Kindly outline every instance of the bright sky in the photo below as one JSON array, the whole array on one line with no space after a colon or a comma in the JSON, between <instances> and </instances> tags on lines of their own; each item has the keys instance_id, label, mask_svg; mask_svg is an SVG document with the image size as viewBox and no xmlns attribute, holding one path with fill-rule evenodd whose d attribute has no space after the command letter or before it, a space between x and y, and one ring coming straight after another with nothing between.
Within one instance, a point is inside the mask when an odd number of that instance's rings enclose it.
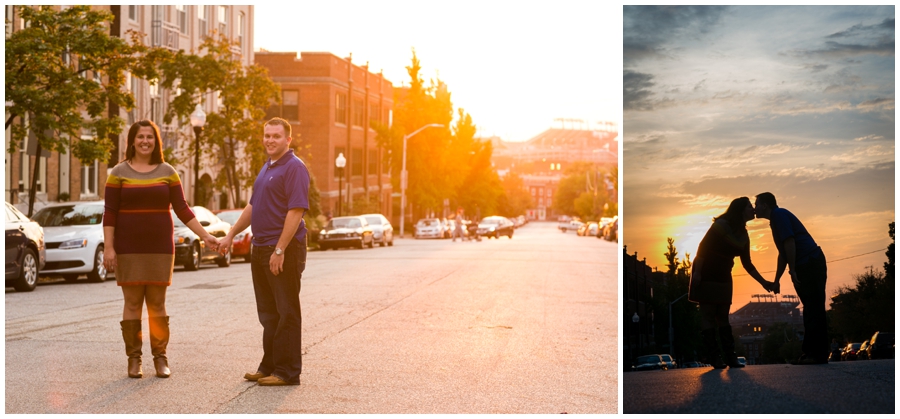
<instances>
[{"instance_id":1,"label":"bright sky","mask_svg":"<svg viewBox=\"0 0 900 419\"><path fill-rule=\"evenodd\" d=\"M421 73L427 85L430 79L439 77L448 85L455 109L461 107L470 113L482 136L498 135L504 140L525 141L554 126L556 117L582 119L592 125L599 121L619 121L621 116L621 7L592 1L523 2L445 1L401 1L385 0L374 2L352 0L343 2L311 1L255 4L254 48L278 52L330 52L340 57L353 53L353 64L364 65L368 60L370 70L376 73L383 69L385 77L397 87L410 84L406 68L410 63L414 47L423 68Z\"/></svg>"},{"instance_id":2,"label":"bright sky","mask_svg":"<svg viewBox=\"0 0 900 419\"><path fill-rule=\"evenodd\" d=\"M713 217L724 212L732 198L773 192L780 205L798 216L824 251L828 262L873 251L870 255L829 263L827 295L841 285L854 283L851 275L863 273L867 265L883 270L889 223L894 220L895 120L894 7L742 7L624 8L624 238L630 254L636 251L651 265L664 270L666 237L673 237L681 258L687 252L693 256ZM753 262L766 279L773 280L777 254L766 219L749 222ZM744 272L736 258L734 310L764 290ZM782 278L782 294L794 294L789 278Z\"/></svg>"}]
</instances>

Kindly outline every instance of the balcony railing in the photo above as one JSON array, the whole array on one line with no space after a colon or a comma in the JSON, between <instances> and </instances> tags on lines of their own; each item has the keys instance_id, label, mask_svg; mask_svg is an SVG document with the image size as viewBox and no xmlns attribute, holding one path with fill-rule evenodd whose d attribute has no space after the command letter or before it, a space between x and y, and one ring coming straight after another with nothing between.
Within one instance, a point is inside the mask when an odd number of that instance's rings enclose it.
<instances>
[{"instance_id":1,"label":"balcony railing","mask_svg":"<svg viewBox=\"0 0 900 419\"><path fill-rule=\"evenodd\" d=\"M157 47L164 47L173 51L179 50L180 29L177 25L160 20L152 20L152 46Z\"/></svg>"}]
</instances>

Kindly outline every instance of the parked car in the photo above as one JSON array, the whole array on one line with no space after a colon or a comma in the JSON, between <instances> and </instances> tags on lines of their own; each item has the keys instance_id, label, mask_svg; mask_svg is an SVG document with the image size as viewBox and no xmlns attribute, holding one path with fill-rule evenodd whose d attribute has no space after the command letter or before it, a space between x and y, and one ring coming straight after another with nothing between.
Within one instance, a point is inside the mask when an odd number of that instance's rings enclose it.
<instances>
[{"instance_id":1,"label":"parked car","mask_svg":"<svg viewBox=\"0 0 900 419\"><path fill-rule=\"evenodd\" d=\"M373 233L374 241L382 247L386 246L393 246L393 228L389 220L381 214L366 214L361 216L364 217L372 229Z\"/></svg>"},{"instance_id":2,"label":"parked car","mask_svg":"<svg viewBox=\"0 0 900 419\"><path fill-rule=\"evenodd\" d=\"M637 357L632 367L632 371L666 370L668 369L668 365L659 354L654 354L652 355L646 355Z\"/></svg>"},{"instance_id":3,"label":"parked car","mask_svg":"<svg viewBox=\"0 0 900 419\"><path fill-rule=\"evenodd\" d=\"M444 228L441 220L434 218L425 218L418 221L415 226L415 232L414 234L416 239L423 238L442 238L444 235Z\"/></svg>"},{"instance_id":4,"label":"parked car","mask_svg":"<svg viewBox=\"0 0 900 419\"><path fill-rule=\"evenodd\" d=\"M202 262L215 262L221 267L229 267L231 262L231 248L223 255L217 251L206 247L205 242L178 219L173 210L170 210L174 224L175 265L183 265L187 271L197 271ZM191 208L201 226L214 237L219 238L226 236L230 230L231 224L221 220L207 208L200 206L195 206Z\"/></svg>"},{"instance_id":5,"label":"parked car","mask_svg":"<svg viewBox=\"0 0 900 419\"><path fill-rule=\"evenodd\" d=\"M683 364L682 368L698 368L702 366L702 364L696 361L691 361Z\"/></svg>"},{"instance_id":6,"label":"parked car","mask_svg":"<svg viewBox=\"0 0 900 419\"><path fill-rule=\"evenodd\" d=\"M857 356L857 352L863 343L849 343L842 352L841 357L842 360L845 361L855 360Z\"/></svg>"},{"instance_id":7,"label":"parked car","mask_svg":"<svg viewBox=\"0 0 900 419\"><path fill-rule=\"evenodd\" d=\"M61 276L68 282L73 282L84 274L92 282L103 282L109 276L104 264L104 233L103 229L104 201L82 201L49 204L34 214L34 221L42 226L47 249L46 254L46 264L41 272L41 276Z\"/></svg>"},{"instance_id":8,"label":"parked car","mask_svg":"<svg viewBox=\"0 0 900 419\"><path fill-rule=\"evenodd\" d=\"M43 229L39 224L31 220L7 202L6 207L6 250L5 254L6 286L11 286L18 291L31 291L35 289L38 277L46 261L46 253Z\"/></svg>"},{"instance_id":9,"label":"parked car","mask_svg":"<svg viewBox=\"0 0 900 419\"><path fill-rule=\"evenodd\" d=\"M243 259L248 262L251 260L252 229L249 225L246 229L236 235L233 239L231 251L231 257L234 258L238 257ZM231 209L217 212L216 215L219 219L233 226L237 221L243 211L242 209Z\"/></svg>"},{"instance_id":10,"label":"parked car","mask_svg":"<svg viewBox=\"0 0 900 419\"><path fill-rule=\"evenodd\" d=\"M365 217L359 216L345 216L332 218L320 233L319 240L319 245L321 250L336 249L343 247L355 247L362 250L366 245L370 248L374 247L374 234Z\"/></svg>"},{"instance_id":11,"label":"parked car","mask_svg":"<svg viewBox=\"0 0 900 419\"><path fill-rule=\"evenodd\" d=\"M678 367L676 361L668 354L660 354L660 355L663 360L667 365L667 369L674 369Z\"/></svg>"},{"instance_id":12,"label":"parked car","mask_svg":"<svg viewBox=\"0 0 900 419\"><path fill-rule=\"evenodd\" d=\"M568 230L572 230L577 232L580 227L584 224L576 218L571 218L573 219L568 219L564 221L560 221L558 228L564 233L568 231Z\"/></svg>"},{"instance_id":13,"label":"parked car","mask_svg":"<svg viewBox=\"0 0 900 419\"><path fill-rule=\"evenodd\" d=\"M507 236L511 239L513 236L514 228L512 222L505 217L499 216L489 216L482 219L478 226L477 232L480 236L498 239L503 235Z\"/></svg>"},{"instance_id":14,"label":"parked car","mask_svg":"<svg viewBox=\"0 0 900 419\"><path fill-rule=\"evenodd\" d=\"M856 359L859 360L867 360L869 359L868 354L868 350L870 346L870 342L869 340L865 340L861 345L857 351L856 354Z\"/></svg>"},{"instance_id":15,"label":"parked car","mask_svg":"<svg viewBox=\"0 0 900 419\"><path fill-rule=\"evenodd\" d=\"M618 242L619 225L619 221L618 216L615 216L609 223L604 226L602 230L598 232L597 237L606 239L608 241L614 241Z\"/></svg>"},{"instance_id":16,"label":"parked car","mask_svg":"<svg viewBox=\"0 0 900 419\"><path fill-rule=\"evenodd\" d=\"M596 236L599 230L599 226L597 222L589 221L578 228L577 233L578 236Z\"/></svg>"},{"instance_id":17,"label":"parked car","mask_svg":"<svg viewBox=\"0 0 900 419\"><path fill-rule=\"evenodd\" d=\"M742 365L746 366L747 365L745 356L744 358L742 355L741 357L737 357L737 361Z\"/></svg>"},{"instance_id":18,"label":"parked car","mask_svg":"<svg viewBox=\"0 0 900 419\"><path fill-rule=\"evenodd\" d=\"M894 353L895 337L894 333L887 333L878 331L874 334L870 340L870 344L867 348L867 359L894 359Z\"/></svg>"}]
</instances>

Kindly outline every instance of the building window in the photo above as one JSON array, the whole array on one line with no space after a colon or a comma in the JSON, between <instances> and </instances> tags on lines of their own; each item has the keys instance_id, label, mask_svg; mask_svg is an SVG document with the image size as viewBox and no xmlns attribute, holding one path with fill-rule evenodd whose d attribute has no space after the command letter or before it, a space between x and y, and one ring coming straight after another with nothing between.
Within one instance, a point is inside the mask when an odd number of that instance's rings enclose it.
<instances>
[{"instance_id":1,"label":"building window","mask_svg":"<svg viewBox=\"0 0 900 419\"><path fill-rule=\"evenodd\" d=\"M208 35L208 28L207 23L208 21L207 6L202 6L197 6L197 11L199 31L199 36L202 37Z\"/></svg>"},{"instance_id":2,"label":"building window","mask_svg":"<svg viewBox=\"0 0 900 419\"><path fill-rule=\"evenodd\" d=\"M286 90L282 92L282 104L281 117L290 121L295 121L299 120L299 111L298 107L299 101L299 92L296 90Z\"/></svg>"},{"instance_id":3,"label":"building window","mask_svg":"<svg viewBox=\"0 0 900 419\"><path fill-rule=\"evenodd\" d=\"M381 109L379 104L373 104L371 105L370 106L370 112L369 116L370 118L370 122L374 121L375 122L381 122L380 115L381 117Z\"/></svg>"},{"instance_id":4,"label":"building window","mask_svg":"<svg viewBox=\"0 0 900 419\"><path fill-rule=\"evenodd\" d=\"M378 151L374 149L369 150L368 162L368 175L377 175Z\"/></svg>"},{"instance_id":5,"label":"building window","mask_svg":"<svg viewBox=\"0 0 900 419\"><path fill-rule=\"evenodd\" d=\"M245 15L243 12L239 12L238 21L237 23L238 27L238 44L241 50L241 54L245 54L246 49L245 46Z\"/></svg>"},{"instance_id":6,"label":"building window","mask_svg":"<svg viewBox=\"0 0 900 419\"><path fill-rule=\"evenodd\" d=\"M10 5L6 5L5 8L6 38L8 39L10 37L13 31L12 23L14 18L14 6Z\"/></svg>"},{"instance_id":7,"label":"building window","mask_svg":"<svg viewBox=\"0 0 900 419\"><path fill-rule=\"evenodd\" d=\"M227 28L228 6L219 6L218 15L219 33L223 35L228 36Z\"/></svg>"},{"instance_id":8,"label":"building window","mask_svg":"<svg viewBox=\"0 0 900 419\"><path fill-rule=\"evenodd\" d=\"M363 161L362 163L363 152L361 148L353 148L351 161L352 167L352 176L362 176L363 172Z\"/></svg>"},{"instance_id":9,"label":"building window","mask_svg":"<svg viewBox=\"0 0 900 419\"><path fill-rule=\"evenodd\" d=\"M159 85L155 81L151 81L149 90L150 102L150 119L158 124L162 121L162 106L159 89Z\"/></svg>"},{"instance_id":10,"label":"building window","mask_svg":"<svg viewBox=\"0 0 900 419\"><path fill-rule=\"evenodd\" d=\"M347 116L347 98L346 94L341 93L337 93L335 102L336 106L335 111L335 123L347 124L346 114Z\"/></svg>"},{"instance_id":11,"label":"building window","mask_svg":"<svg viewBox=\"0 0 900 419\"><path fill-rule=\"evenodd\" d=\"M128 18L133 21L138 21L139 6L135 5L130 5L132 6L128 6Z\"/></svg>"},{"instance_id":12,"label":"building window","mask_svg":"<svg viewBox=\"0 0 900 419\"><path fill-rule=\"evenodd\" d=\"M181 33L186 35L188 32L188 23L186 7L185 5L176 5L177 17L177 24Z\"/></svg>"},{"instance_id":13,"label":"building window","mask_svg":"<svg viewBox=\"0 0 900 419\"><path fill-rule=\"evenodd\" d=\"M342 154L344 154L345 160L348 156L346 155L345 148L343 147L335 147L334 157L335 159ZM342 170L335 165L334 168L335 169L334 173L334 177L337 178L341 175L340 170Z\"/></svg>"},{"instance_id":14,"label":"building window","mask_svg":"<svg viewBox=\"0 0 900 419\"><path fill-rule=\"evenodd\" d=\"M363 126L364 122L364 114L363 116L364 108L363 99L354 99L353 106L353 126Z\"/></svg>"},{"instance_id":15,"label":"building window","mask_svg":"<svg viewBox=\"0 0 900 419\"><path fill-rule=\"evenodd\" d=\"M99 180L98 177L99 160L95 160L91 165L82 165L82 182L81 195L98 195L98 190L97 185Z\"/></svg>"}]
</instances>

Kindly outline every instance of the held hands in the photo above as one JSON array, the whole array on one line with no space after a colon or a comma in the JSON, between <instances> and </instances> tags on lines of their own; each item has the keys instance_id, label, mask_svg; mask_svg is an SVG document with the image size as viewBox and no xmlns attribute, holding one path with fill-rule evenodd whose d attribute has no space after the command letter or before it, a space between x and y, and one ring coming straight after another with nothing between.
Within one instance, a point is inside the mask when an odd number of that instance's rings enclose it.
<instances>
[{"instance_id":1,"label":"held hands","mask_svg":"<svg viewBox=\"0 0 900 419\"><path fill-rule=\"evenodd\" d=\"M217 246L218 244L217 250L219 253L224 255L229 248L230 250L232 243L233 238L229 235L226 235L225 237L218 239Z\"/></svg>"},{"instance_id":2,"label":"held hands","mask_svg":"<svg viewBox=\"0 0 900 419\"><path fill-rule=\"evenodd\" d=\"M219 250L219 243L216 239L216 238L209 234L202 238L204 242L208 248L215 251Z\"/></svg>"}]
</instances>

